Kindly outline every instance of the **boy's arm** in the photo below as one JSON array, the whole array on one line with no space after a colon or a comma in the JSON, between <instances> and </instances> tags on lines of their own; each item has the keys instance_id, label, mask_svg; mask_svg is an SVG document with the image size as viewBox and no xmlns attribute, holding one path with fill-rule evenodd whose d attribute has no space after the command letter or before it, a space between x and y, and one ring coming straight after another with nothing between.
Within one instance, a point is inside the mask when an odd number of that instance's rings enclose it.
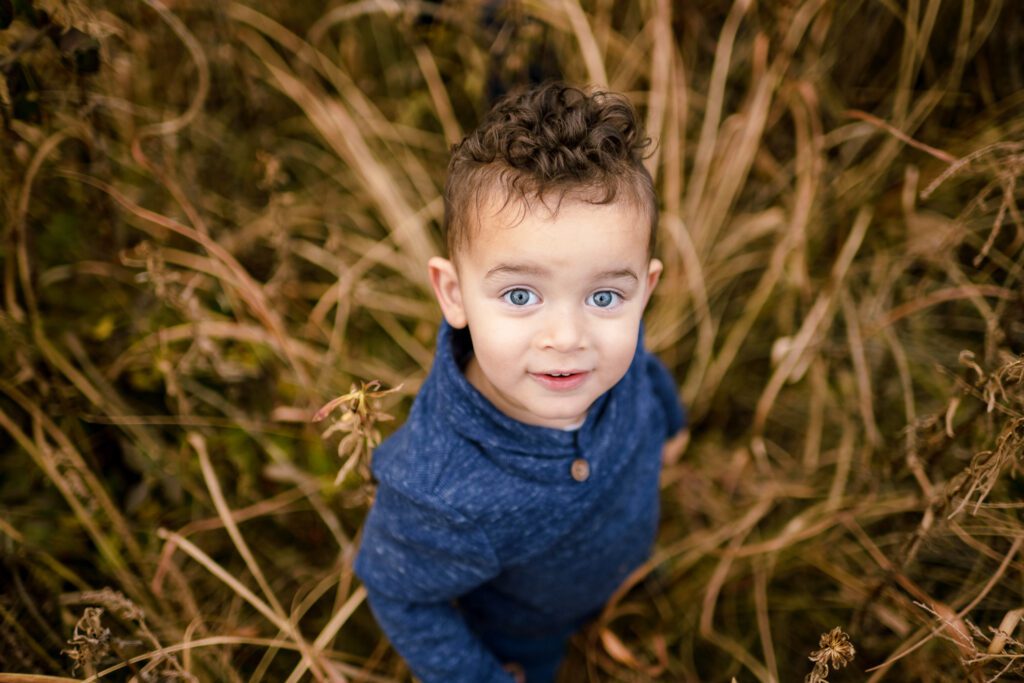
<instances>
[{"instance_id":1,"label":"boy's arm","mask_svg":"<svg viewBox=\"0 0 1024 683\"><path fill-rule=\"evenodd\" d=\"M676 463L684 450L689 438L689 433L685 429L687 422L686 414L678 398L678 390L674 380L662 363L655 355L649 353L647 371L652 384L652 388L655 399L665 418L666 440L662 450L662 462L666 465L671 465Z\"/></svg>"},{"instance_id":2,"label":"boy's arm","mask_svg":"<svg viewBox=\"0 0 1024 683\"><path fill-rule=\"evenodd\" d=\"M500 567L488 539L472 522L439 501L407 495L382 483L365 524L362 543L354 568L367 587L369 603L381 627L414 674L425 683L511 683L515 680L469 628L452 601L497 575Z\"/></svg>"},{"instance_id":3,"label":"boy's arm","mask_svg":"<svg viewBox=\"0 0 1024 683\"><path fill-rule=\"evenodd\" d=\"M422 604L393 599L377 592L368 592L368 599L372 611L394 647L403 657L416 677L425 683L513 683L515 679L469 630L458 611L449 603Z\"/></svg>"},{"instance_id":4,"label":"boy's arm","mask_svg":"<svg viewBox=\"0 0 1024 683\"><path fill-rule=\"evenodd\" d=\"M677 437L670 440L678 445L678 449L683 445L683 441L679 434L687 425L687 417L678 397L678 388L674 380L660 360L653 354L648 354L647 372L652 384L655 399L662 410L666 421L666 438Z\"/></svg>"},{"instance_id":5,"label":"boy's arm","mask_svg":"<svg viewBox=\"0 0 1024 683\"><path fill-rule=\"evenodd\" d=\"M683 429L665 442L662 451L662 463L667 466L676 464L681 456L689 440L689 432Z\"/></svg>"}]
</instances>

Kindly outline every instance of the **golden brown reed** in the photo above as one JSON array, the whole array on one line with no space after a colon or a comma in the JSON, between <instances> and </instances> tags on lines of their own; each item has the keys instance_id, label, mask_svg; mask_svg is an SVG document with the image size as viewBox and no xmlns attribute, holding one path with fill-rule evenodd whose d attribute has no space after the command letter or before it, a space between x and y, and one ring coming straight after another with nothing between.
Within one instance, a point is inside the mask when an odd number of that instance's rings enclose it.
<instances>
[{"instance_id":1,"label":"golden brown reed","mask_svg":"<svg viewBox=\"0 0 1024 683\"><path fill-rule=\"evenodd\" d=\"M564 681L799 680L815 643L813 680L980 681L1023 679L1020 473L1024 448L1024 224L1020 213L1024 88L1015 39L1024 26L1012 4L1001 0L609 2L510 2L489 26L478 2L347 2L322 12L304 3L99 2L32 0L0 34L2 133L0 196L4 213L0 324L0 670L102 680L391 681L408 675L375 626L350 568L368 495L360 484L384 414L404 415L428 368L439 315L426 285L424 262L440 248L441 185L449 146L478 121L491 94L533 71L624 91L636 102L658 147L647 162L661 197L665 274L647 315L647 339L674 371L691 414L692 434L663 472L663 525L656 550L574 644ZM325 444L311 418L323 404L343 410ZM98 71L82 68L89 37L98 48Z\"/></svg>"}]
</instances>

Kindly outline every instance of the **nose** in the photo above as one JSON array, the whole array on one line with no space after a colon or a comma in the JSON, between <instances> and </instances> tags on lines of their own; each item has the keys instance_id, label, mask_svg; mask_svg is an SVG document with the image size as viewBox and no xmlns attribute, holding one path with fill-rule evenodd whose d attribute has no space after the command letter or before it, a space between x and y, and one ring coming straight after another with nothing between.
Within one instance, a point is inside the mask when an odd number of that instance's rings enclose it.
<instances>
[{"instance_id":1,"label":"nose","mask_svg":"<svg viewBox=\"0 0 1024 683\"><path fill-rule=\"evenodd\" d=\"M543 349L548 349L560 352L571 352L581 348L584 344L586 334L585 323L581 314L575 311L560 309L552 309L545 318L539 339L540 345Z\"/></svg>"}]
</instances>

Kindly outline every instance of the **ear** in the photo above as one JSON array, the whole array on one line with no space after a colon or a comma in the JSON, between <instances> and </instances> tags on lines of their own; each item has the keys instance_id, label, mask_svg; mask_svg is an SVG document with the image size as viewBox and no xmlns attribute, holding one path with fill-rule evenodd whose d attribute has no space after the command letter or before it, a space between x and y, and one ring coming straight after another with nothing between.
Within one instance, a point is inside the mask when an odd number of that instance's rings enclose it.
<instances>
[{"instance_id":1,"label":"ear","mask_svg":"<svg viewBox=\"0 0 1024 683\"><path fill-rule=\"evenodd\" d=\"M467 322L457 271L452 261L439 257L431 257L428 262L429 279L446 320L454 328L462 328L466 326Z\"/></svg>"},{"instance_id":2,"label":"ear","mask_svg":"<svg viewBox=\"0 0 1024 683\"><path fill-rule=\"evenodd\" d=\"M644 303L645 308L653 291L659 281L663 268L662 262L658 259L653 258L650 260L647 277L647 285Z\"/></svg>"}]
</instances>

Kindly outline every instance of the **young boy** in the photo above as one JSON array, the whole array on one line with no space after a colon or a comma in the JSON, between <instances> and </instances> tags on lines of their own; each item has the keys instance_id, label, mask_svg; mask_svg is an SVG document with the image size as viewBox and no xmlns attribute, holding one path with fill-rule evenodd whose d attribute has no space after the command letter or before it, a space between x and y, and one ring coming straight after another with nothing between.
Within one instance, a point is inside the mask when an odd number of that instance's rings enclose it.
<instances>
[{"instance_id":1,"label":"young boy","mask_svg":"<svg viewBox=\"0 0 1024 683\"><path fill-rule=\"evenodd\" d=\"M658 479L663 443L685 426L674 383L660 362L642 347L641 315L663 267L652 255L658 214L652 180L642 164L643 139L632 107L624 97L551 83L499 100L479 128L454 148L445 191L445 228L450 260L435 257L428 262L430 279L444 315L433 367L414 404L407 423L377 449L372 468L380 486L366 523L355 570L367 588L370 607L394 646L424 683L553 682L570 635L598 612L623 579L648 557L658 523Z\"/></svg>"}]
</instances>

